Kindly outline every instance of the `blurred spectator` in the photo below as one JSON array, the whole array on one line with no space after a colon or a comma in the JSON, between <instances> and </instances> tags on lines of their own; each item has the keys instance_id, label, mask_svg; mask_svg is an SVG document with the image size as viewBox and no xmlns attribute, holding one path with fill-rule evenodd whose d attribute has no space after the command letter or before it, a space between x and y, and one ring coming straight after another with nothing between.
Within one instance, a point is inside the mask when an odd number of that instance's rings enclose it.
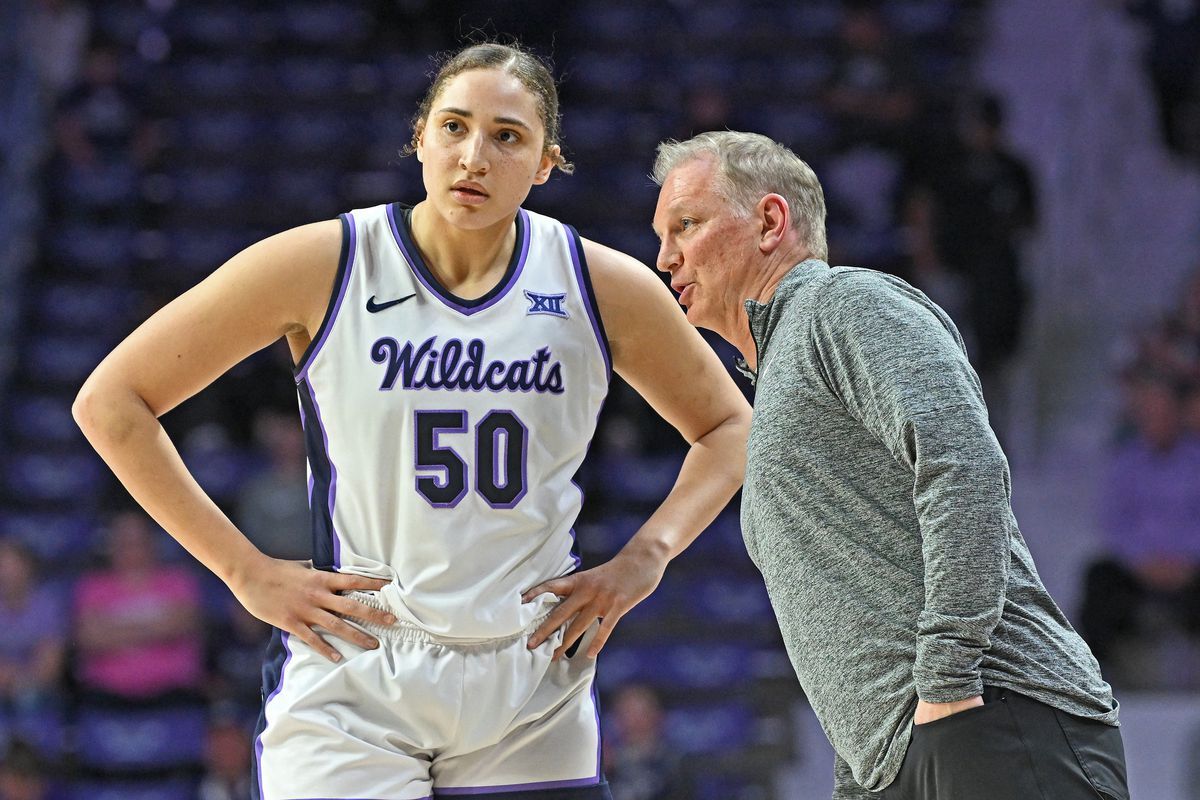
<instances>
[{"instance_id":1,"label":"blurred spectator","mask_svg":"<svg viewBox=\"0 0 1200 800\"><path fill-rule=\"evenodd\" d=\"M1200 268L1190 275L1183 288L1179 305L1160 323L1153 326L1141 336L1137 344L1138 352L1137 357L1181 383L1193 386L1200 386Z\"/></svg>"},{"instance_id":2,"label":"blurred spectator","mask_svg":"<svg viewBox=\"0 0 1200 800\"><path fill-rule=\"evenodd\" d=\"M715 83L702 83L684 88L682 93L681 114L675 130L672 135L676 138L682 140L702 132L735 128L733 102L728 89Z\"/></svg>"},{"instance_id":3,"label":"blurred spectator","mask_svg":"<svg viewBox=\"0 0 1200 800\"><path fill-rule=\"evenodd\" d=\"M919 288L956 320L963 322L963 336L970 338L971 332L964 327L967 319L967 289L964 277L946 263L939 245L937 224L938 202L928 185L918 184L905 190L901 208L902 246L907 263L898 270L903 278ZM969 348L974 347L973 340L967 343Z\"/></svg>"},{"instance_id":4,"label":"blurred spectator","mask_svg":"<svg viewBox=\"0 0 1200 800\"><path fill-rule=\"evenodd\" d=\"M1188 435L1200 438L1200 384L1193 384L1187 389L1183 402L1183 426Z\"/></svg>"},{"instance_id":5,"label":"blurred spectator","mask_svg":"<svg viewBox=\"0 0 1200 800\"><path fill-rule=\"evenodd\" d=\"M902 163L892 151L870 146L856 146L833 154L824 165L822 182L825 190L831 229L838 231L833 263L888 265L894 263L898 244L893 200L902 171Z\"/></svg>"},{"instance_id":6,"label":"blurred spectator","mask_svg":"<svg viewBox=\"0 0 1200 800\"><path fill-rule=\"evenodd\" d=\"M858 1L847 9L839 35L834 74L825 96L826 104L839 124L842 141L847 144L868 144L899 149L906 147L909 134L920 104L914 86L915 70L909 55L892 35L882 14L875 3Z\"/></svg>"},{"instance_id":7,"label":"blurred spectator","mask_svg":"<svg viewBox=\"0 0 1200 800\"><path fill-rule=\"evenodd\" d=\"M209 636L209 651L210 699L234 707L239 714L256 715L261 703L261 673L266 645L272 630L269 625L253 616L231 595L226 600L224 615Z\"/></svg>"},{"instance_id":8,"label":"blurred spectator","mask_svg":"<svg viewBox=\"0 0 1200 800\"><path fill-rule=\"evenodd\" d=\"M39 583L33 555L21 542L11 539L0 539L0 626L5 631L0 640L0 705L19 722L23 717L37 714L58 704L58 688L63 675L66 635L64 605L58 591L53 586Z\"/></svg>"},{"instance_id":9,"label":"blurred spectator","mask_svg":"<svg viewBox=\"0 0 1200 800\"><path fill-rule=\"evenodd\" d=\"M955 140L917 162L908 181L906 204L931 202L928 234L936 255L926 261L958 276L961 281L949 280L944 272L914 276L920 288L926 288L921 278L935 278L931 293L960 293L963 316L955 318L967 337L972 363L981 379L994 426L1001 438L1009 404L1008 367L1020 344L1028 295L1021 269L1021 246L1037 222L1037 199L1031 172L1022 160L1005 146L1003 106L997 97L983 94L965 99L959 110ZM905 212L911 221L920 210L910 208Z\"/></svg>"},{"instance_id":10,"label":"blurred spectator","mask_svg":"<svg viewBox=\"0 0 1200 800\"><path fill-rule=\"evenodd\" d=\"M156 148L153 129L146 119L132 89L123 78L119 51L115 46L101 42L92 45L87 53L81 81L64 96L57 122L58 145L71 164L81 167L115 159L127 160L132 154L141 165L149 162Z\"/></svg>"},{"instance_id":11,"label":"blurred spectator","mask_svg":"<svg viewBox=\"0 0 1200 800\"><path fill-rule=\"evenodd\" d=\"M36 67L47 100L52 103L79 79L83 54L90 33L90 16L85 6L73 0L36 0L28 19L24 44Z\"/></svg>"},{"instance_id":12,"label":"blurred spectator","mask_svg":"<svg viewBox=\"0 0 1200 800\"><path fill-rule=\"evenodd\" d=\"M693 796L693 789L677 755L669 748L664 735L664 714L657 694L650 687L635 684L621 687L612 703L606 730L611 731L611 739L605 742L604 767L611 786L613 800L690 800Z\"/></svg>"},{"instance_id":13,"label":"blurred spectator","mask_svg":"<svg viewBox=\"0 0 1200 800\"><path fill-rule=\"evenodd\" d=\"M1200 436L1184 430L1181 386L1166 376L1145 367L1136 367L1125 379L1126 406L1135 431L1115 452L1103 496L1105 504L1103 524L1108 534L1109 557L1089 567L1086 578L1080 629L1099 658L1114 668L1114 679L1121 677L1124 645L1144 646L1164 624L1194 635L1200 634Z\"/></svg>"},{"instance_id":14,"label":"blurred spectator","mask_svg":"<svg viewBox=\"0 0 1200 800\"><path fill-rule=\"evenodd\" d=\"M251 800L251 769L250 758L253 747L251 735L246 726L234 715L219 712L212 721L208 729L205 752L205 772L197 793L197 800Z\"/></svg>"},{"instance_id":15,"label":"blurred spectator","mask_svg":"<svg viewBox=\"0 0 1200 800\"><path fill-rule=\"evenodd\" d=\"M1146 46L1145 59L1157 99L1161 132L1168 147L1177 154L1200 159L1200 0L1128 0L1129 9L1146 24L1149 30L1149 39Z\"/></svg>"},{"instance_id":16,"label":"blurred spectator","mask_svg":"<svg viewBox=\"0 0 1200 800\"><path fill-rule=\"evenodd\" d=\"M201 588L196 576L185 567L160 563L157 536L146 516L139 512L127 511L113 516L108 533L109 567L86 572L78 582L75 594L76 641L78 650L74 667L77 683L86 691L135 700L149 700L174 691L200 691L203 677L203 643L201 629Z\"/></svg>"},{"instance_id":17,"label":"blurred spectator","mask_svg":"<svg viewBox=\"0 0 1200 800\"><path fill-rule=\"evenodd\" d=\"M54 800L60 796L54 791L48 776L49 770L33 747L21 739L13 739L8 745L2 761L0 761L0 800Z\"/></svg>"},{"instance_id":18,"label":"blurred spectator","mask_svg":"<svg viewBox=\"0 0 1200 800\"><path fill-rule=\"evenodd\" d=\"M254 425L254 439L269 458L268 468L246 482L237 499L237 526L263 552L277 558L304 560L311 558L311 525L307 492L305 445L303 430L294 412L285 412L269 408L257 412Z\"/></svg>"}]
</instances>

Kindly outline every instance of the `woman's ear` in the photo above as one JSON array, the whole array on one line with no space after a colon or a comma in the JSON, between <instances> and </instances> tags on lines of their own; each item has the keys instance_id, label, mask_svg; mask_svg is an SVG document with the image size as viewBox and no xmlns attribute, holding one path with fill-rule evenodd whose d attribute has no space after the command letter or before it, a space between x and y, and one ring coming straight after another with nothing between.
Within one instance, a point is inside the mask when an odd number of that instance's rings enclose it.
<instances>
[{"instance_id":1,"label":"woman's ear","mask_svg":"<svg viewBox=\"0 0 1200 800\"><path fill-rule=\"evenodd\" d=\"M425 126L423 121L415 127L413 138L413 144L417 160L423 163L423 135Z\"/></svg>"},{"instance_id":2,"label":"woman's ear","mask_svg":"<svg viewBox=\"0 0 1200 800\"><path fill-rule=\"evenodd\" d=\"M544 151L538 169L535 173L533 184L538 185L545 183L548 179L554 167L558 164L561 157L561 150L560 146L556 144L551 146Z\"/></svg>"}]
</instances>

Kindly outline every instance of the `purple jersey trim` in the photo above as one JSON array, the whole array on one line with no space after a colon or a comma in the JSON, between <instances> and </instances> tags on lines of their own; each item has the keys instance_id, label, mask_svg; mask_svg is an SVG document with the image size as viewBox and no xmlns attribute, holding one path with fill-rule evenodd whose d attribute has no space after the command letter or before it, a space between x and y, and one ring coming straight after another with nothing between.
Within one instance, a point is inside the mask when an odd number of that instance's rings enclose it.
<instances>
[{"instance_id":1,"label":"purple jersey trim","mask_svg":"<svg viewBox=\"0 0 1200 800\"><path fill-rule=\"evenodd\" d=\"M298 383L304 380L311 365L322 348L332 328L346 293L356 250L356 223L351 213L346 213L340 216L343 223L345 249L343 253L338 272L339 283L335 294L321 326L318 336L309 346L296 366L295 381Z\"/></svg>"},{"instance_id":2,"label":"purple jersey trim","mask_svg":"<svg viewBox=\"0 0 1200 800\"><path fill-rule=\"evenodd\" d=\"M267 726L266 714L269 703L278 695L282 688L286 674L286 669L291 659L293 654L288 645L289 633L281 632L282 647L286 653L284 660L280 668L279 681L269 696L264 699L262 712L263 726L255 740L255 754L258 782L258 798L264 798L262 767L262 761L263 745L262 738Z\"/></svg>"},{"instance_id":3,"label":"purple jersey trim","mask_svg":"<svg viewBox=\"0 0 1200 800\"><path fill-rule=\"evenodd\" d=\"M418 281L444 305L466 316L470 316L487 309L506 297L521 275L528 255L531 231L528 215L524 209L518 209L517 240L515 254L515 267L510 267L501 286L490 291L496 293L484 302L476 305L452 294L435 281L416 248L407 241L408 237L395 217L396 203L386 205L386 212L393 238Z\"/></svg>"},{"instance_id":4,"label":"purple jersey trim","mask_svg":"<svg viewBox=\"0 0 1200 800\"><path fill-rule=\"evenodd\" d=\"M582 562L577 535L573 526L569 531L573 543L570 554L574 562L576 570L581 568ZM587 444L584 457L584 464L586 462L595 433L608 396L607 391L597 408L596 419L593 425L593 434ZM586 501L586 494L583 487L573 479L570 482L580 494L580 514Z\"/></svg>"},{"instance_id":5,"label":"purple jersey trim","mask_svg":"<svg viewBox=\"0 0 1200 800\"><path fill-rule=\"evenodd\" d=\"M330 474L326 506L332 549L332 566L335 571L340 568L340 540L336 531L334 516L337 482L337 470L329 451L329 440L326 428L323 423L315 390L312 385L311 381L305 381L303 385L308 389L308 397L312 404L313 411L312 416L320 433L323 446L323 452Z\"/></svg>"},{"instance_id":6,"label":"purple jersey trim","mask_svg":"<svg viewBox=\"0 0 1200 800\"><path fill-rule=\"evenodd\" d=\"M572 226L564 224L568 240L568 248L570 252L575 274L584 305L604 361L606 372L611 380L612 367L611 358L607 337L591 285L590 277L582 247L582 242L577 232Z\"/></svg>"},{"instance_id":7,"label":"purple jersey trim","mask_svg":"<svg viewBox=\"0 0 1200 800\"><path fill-rule=\"evenodd\" d=\"M307 479L307 500L309 509L312 510L313 492L315 481L311 468L307 470L308 474ZM299 406L300 418L302 429L306 429L306 416L304 410L304 405L300 401Z\"/></svg>"},{"instance_id":8,"label":"purple jersey trim","mask_svg":"<svg viewBox=\"0 0 1200 800\"><path fill-rule=\"evenodd\" d=\"M595 717L597 737L596 773L597 781L601 780L603 759L602 755L603 747L603 739L600 708L596 683L596 670L593 670L591 693Z\"/></svg>"},{"instance_id":9,"label":"purple jersey trim","mask_svg":"<svg viewBox=\"0 0 1200 800\"><path fill-rule=\"evenodd\" d=\"M597 785L601 782L600 775L592 777L568 780L491 786L469 787L435 788L434 792L435 797L452 796L481 795L504 792L532 791L584 787Z\"/></svg>"}]
</instances>

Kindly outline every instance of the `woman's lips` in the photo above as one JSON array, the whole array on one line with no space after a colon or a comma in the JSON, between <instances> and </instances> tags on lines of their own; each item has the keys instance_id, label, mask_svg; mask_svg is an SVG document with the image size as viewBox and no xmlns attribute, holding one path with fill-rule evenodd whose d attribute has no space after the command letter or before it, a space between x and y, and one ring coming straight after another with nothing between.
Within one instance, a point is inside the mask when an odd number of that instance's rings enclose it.
<instances>
[{"instance_id":1,"label":"woman's lips","mask_svg":"<svg viewBox=\"0 0 1200 800\"><path fill-rule=\"evenodd\" d=\"M456 184L451 189L451 193L458 203L469 205L478 205L484 202L488 199L488 195L480 188L474 185L462 184Z\"/></svg>"}]
</instances>

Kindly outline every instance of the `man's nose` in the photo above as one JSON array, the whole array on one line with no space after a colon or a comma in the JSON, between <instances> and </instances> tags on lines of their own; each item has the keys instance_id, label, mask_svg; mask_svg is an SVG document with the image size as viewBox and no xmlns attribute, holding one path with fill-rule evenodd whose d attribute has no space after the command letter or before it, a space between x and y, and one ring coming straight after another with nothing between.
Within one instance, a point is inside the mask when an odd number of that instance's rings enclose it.
<instances>
[{"instance_id":1,"label":"man's nose","mask_svg":"<svg viewBox=\"0 0 1200 800\"><path fill-rule=\"evenodd\" d=\"M656 260L656 268L660 271L669 273L676 269L679 265L680 260L678 250L669 239L664 239L660 245Z\"/></svg>"}]
</instances>

